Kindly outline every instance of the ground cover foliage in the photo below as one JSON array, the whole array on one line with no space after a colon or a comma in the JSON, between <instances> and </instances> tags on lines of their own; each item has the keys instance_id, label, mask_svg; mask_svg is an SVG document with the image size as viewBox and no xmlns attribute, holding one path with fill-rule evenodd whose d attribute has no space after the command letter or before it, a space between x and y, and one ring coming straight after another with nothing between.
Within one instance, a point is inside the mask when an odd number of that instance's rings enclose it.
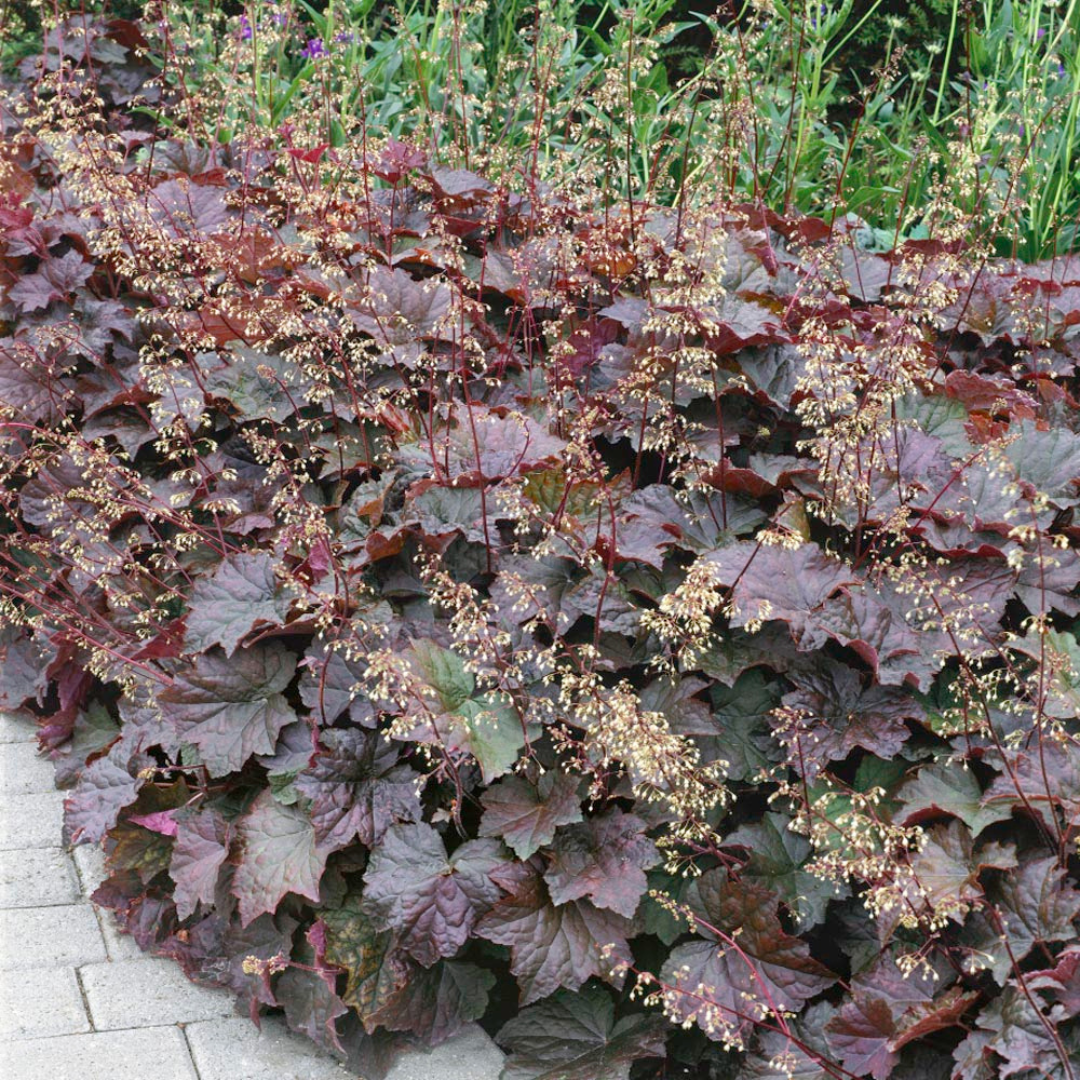
<instances>
[{"instance_id":1,"label":"ground cover foliage","mask_svg":"<svg viewBox=\"0 0 1080 1080\"><path fill-rule=\"evenodd\" d=\"M1080 259L1025 264L993 258L970 218L936 191L936 235L876 254L853 228L721 199L706 177L670 206L538 181L525 169L513 185L440 160L419 142L376 135L338 150L292 128L217 145L152 123L134 105L183 118L184 97L148 62L145 28L117 19L62 27L32 88L10 89L3 115L0 572L0 708L31 708L66 786L66 839L105 845L110 876L95 895L146 950L175 959L192 978L230 988L256 1017L267 1008L366 1075L379 1076L405 1041L435 1044L480 1019L507 1051L507 1080L673 1077L1074 1078L1080 1045L1080 747L1077 743L1080 453L1077 396Z\"/></svg>"}]
</instances>

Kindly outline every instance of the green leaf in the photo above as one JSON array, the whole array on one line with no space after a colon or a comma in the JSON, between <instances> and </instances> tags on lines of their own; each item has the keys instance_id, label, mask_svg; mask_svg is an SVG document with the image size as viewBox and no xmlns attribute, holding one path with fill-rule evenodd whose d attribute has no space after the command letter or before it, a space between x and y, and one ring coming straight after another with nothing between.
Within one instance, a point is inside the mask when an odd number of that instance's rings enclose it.
<instances>
[{"instance_id":1,"label":"green leaf","mask_svg":"<svg viewBox=\"0 0 1080 1080\"><path fill-rule=\"evenodd\" d=\"M434 690L443 711L453 713L472 697L475 687L475 677L466 669L464 661L458 654L427 639L422 639L412 643L409 653L409 660L416 665L430 687Z\"/></svg>"},{"instance_id":2,"label":"green leaf","mask_svg":"<svg viewBox=\"0 0 1080 1080\"><path fill-rule=\"evenodd\" d=\"M228 367L213 373L206 379L206 388L211 395L228 400L238 411L242 421L272 420L280 425L306 403L304 395L312 385L297 365L278 354L267 354L246 346L234 344L231 348L231 361Z\"/></svg>"},{"instance_id":3,"label":"green leaf","mask_svg":"<svg viewBox=\"0 0 1080 1080\"><path fill-rule=\"evenodd\" d=\"M452 751L461 751L471 754L480 766L486 784L512 769L525 742L525 733L516 711L493 692L478 692L474 676L466 669L464 660L456 653L429 640L421 639L413 643L407 655L409 662L417 669L433 692L431 710L440 713L435 723L427 720L422 710L416 708L413 715L421 724L414 737L430 742L439 742Z\"/></svg>"},{"instance_id":4,"label":"green leaf","mask_svg":"<svg viewBox=\"0 0 1080 1080\"><path fill-rule=\"evenodd\" d=\"M899 822L906 825L919 822L938 813L950 814L964 822L976 837L989 825L1008 819L1013 809L1008 805L983 806L983 791L972 771L960 764L935 763L924 767L898 790L896 796L902 807L896 816Z\"/></svg>"},{"instance_id":5,"label":"green leaf","mask_svg":"<svg viewBox=\"0 0 1080 1080\"><path fill-rule=\"evenodd\" d=\"M378 928L364 908L363 895L358 892L349 895L341 908L335 911L324 911L321 916L326 926L326 960L345 969L348 983L341 999L356 1010L366 1029L370 1031L378 1024L373 1019L407 980L410 970L405 954L397 949L393 933Z\"/></svg>"}]
</instances>

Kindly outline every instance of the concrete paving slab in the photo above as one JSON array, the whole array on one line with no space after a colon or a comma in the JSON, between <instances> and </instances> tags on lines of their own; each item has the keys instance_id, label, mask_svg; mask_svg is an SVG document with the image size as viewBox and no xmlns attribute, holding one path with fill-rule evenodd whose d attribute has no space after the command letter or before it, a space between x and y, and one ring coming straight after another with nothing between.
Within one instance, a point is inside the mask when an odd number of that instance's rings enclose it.
<instances>
[{"instance_id":1,"label":"concrete paving slab","mask_svg":"<svg viewBox=\"0 0 1080 1080\"><path fill-rule=\"evenodd\" d=\"M111 911L101 908L96 908L97 915L109 960L133 960L143 958L145 955L129 934L121 932ZM74 847L73 854L85 896L89 897L105 877L104 853L99 845L87 844Z\"/></svg>"},{"instance_id":2,"label":"concrete paving slab","mask_svg":"<svg viewBox=\"0 0 1080 1080\"><path fill-rule=\"evenodd\" d=\"M36 970L3 972L0 976L0 1040L17 1040L74 1034L89 1031L90 1026L75 972L73 968L45 968Z\"/></svg>"},{"instance_id":3,"label":"concrete paving slab","mask_svg":"<svg viewBox=\"0 0 1080 1080\"><path fill-rule=\"evenodd\" d=\"M154 1027L120 1031L82 1034L12 1043L0 1049L0 1074L13 1080L151 1080L199 1080L194 1068L181 1030L177 1027ZM271 1080L273 1074L265 1074L266 1080Z\"/></svg>"},{"instance_id":4,"label":"concrete paving slab","mask_svg":"<svg viewBox=\"0 0 1080 1080\"><path fill-rule=\"evenodd\" d=\"M60 847L45 847L33 850L0 851L0 908L23 908L73 904L80 901L79 882L70 855Z\"/></svg>"},{"instance_id":5,"label":"concrete paving slab","mask_svg":"<svg viewBox=\"0 0 1080 1080\"><path fill-rule=\"evenodd\" d=\"M72 848L72 854L84 892L88 897L107 876L105 864L105 855L100 845L89 843L76 846Z\"/></svg>"},{"instance_id":6,"label":"concrete paving slab","mask_svg":"<svg viewBox=\"0 0 1080 1080\"><path fill-rule=\"evenodd\" d=\"M0 910L0 970L6 971L58 967L77 967L83 964L101 962L107 958L104 943L92 906L85 904L41 908Z\"/></svg>"},{"instance_id":7,"label":"concrete paving slab","mask_svg":"<svg viewBox=\"0 0 1080 1080\"><path fill-rule=\"evenodd\" d=\"M185 1030L200 1080L329 1080L356 1080L355 1076L334 1060L319 1053L309 1041L293 1034L275 1017L263 1018L261 1031L247 1018L201 1022L186 1026ZM434 1074L426 1080L442 1080Z\"/></svg>"},{"instance_id":8,"label":"concrete paving slab","mask_svg":"<svg viewBox=\"0 0 1080 1080\"><path fill-rule=\"evenodd\" d=\"M56 790L39 793L0 797L0 850L29 849L54 846L60 843L63 817L63 794Z\"/></svg>"},{"instance_id":9,"label":"concrete paving slab","mask_svg":"<svg viewBox=\"0 0 1080 1080\"><path fill-rule=\"evenodd\" d=\"M33 742L36 738L37 726L29 716L3 713L0 716L0 743L25 742Z\"/></svg>"},{"instance_id":10,"label":"concrete paving slab","mask_svg":"<svg viewBox=\"0 0 1080 1080\"><path fill-rule=\"evenodd\" d=\"M111 911L100 908L95 908L102 935L104 939L109 961L120 961L137 960L148 956L139 947L131 935L123 932L118 928L115 917Z\"/></svg>"},{"instance_id":11,"label":"concrete paving slab","mask_svg":"<svg viewBox=\"0 0 1080 1080\"><path fill-rule=\"evenodd\" d=\"M143 957L142 959L87 965L80 968L80 976L94 1028L99 1031L208 1020L235 1016L233 995L220 990L198 986L187 979L178 965L170 960Z\"/></svg>"},{"instance_id":12,"label":"concrete paving slab","mask_svg":"<svg viewBox=\"0 0 1080 1080\"><path fill-rule=\"evenodd\" d=\"M0 743L0 776L5 794L9 796L55 791L55 771L51 762L46 758L40 757L35 743L29 742Z\"/></svg>"},{"instance_id":13,"label":"concrete paving slab","mask_svg":"<svg viewBox=\"0 0 1080 1080\"><path fill-rule=\"evenodd\" d=\"M398 1060L387 1076L385 1080L497 1080L502 1069L504 1056L487 1033L475 1025L471 1025L451 1039L430 1051L411 1051Z\"/></svg>"}]
</instances>

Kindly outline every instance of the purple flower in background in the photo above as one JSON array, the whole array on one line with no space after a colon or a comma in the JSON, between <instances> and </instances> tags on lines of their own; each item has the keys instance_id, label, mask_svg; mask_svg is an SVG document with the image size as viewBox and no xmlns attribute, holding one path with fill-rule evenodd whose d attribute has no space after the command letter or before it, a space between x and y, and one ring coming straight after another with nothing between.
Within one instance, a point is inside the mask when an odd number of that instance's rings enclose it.
<instances>
[{"instance_id":1,"label":"purple flower in background","mask_svg":"<svg viewBox=\"0 0 1080 1080\"><path fill-rule=\"evenodd\" d=\"M310 38L300 54L309 59L313 59L327 55L327 51L321 37Z\"/></svg>"},{"instance_id":2,"label":"purple flower in background","mask_svg":"<svg viewBox=\"0 0 1080 1080\"><path fill-rule=\"evenodd\" d=\"M280 12L270 14L270 21L279 27L286 27L288 20L288 16Z\"/></svg>"},{"instance_id":3,"label":"purple flower in background","mask_svg":"<svg viewBox=\"0 0 1080 1080\"><path fill-rule=\"evenodd\" d=\"M336 34L333 40L337 43L348 45L355 43L355 33L348 31L341 31Z\"/></svg>"},{"instance_id":4,"label":"purple flower in background","mask_svg":"<svg viewBox=\"0 0 1080 1080\"><path fill-rule=\"evenodd\" d=\"M251 40L253 33L253 29L245 13L239 16L239 35L241 40Z\"/></svg>"},{"instance_id":5,"label":"purple flower in background","mask_svg":"<svg viewBox=\"0 0 1080 1080\"><path fill-rule=\"evenodd\" d=\"M1036 36L1037 40L1042 39L1046 34L1046 29L1041 27L1037 31Z\"/></svg>"}]
</instances>

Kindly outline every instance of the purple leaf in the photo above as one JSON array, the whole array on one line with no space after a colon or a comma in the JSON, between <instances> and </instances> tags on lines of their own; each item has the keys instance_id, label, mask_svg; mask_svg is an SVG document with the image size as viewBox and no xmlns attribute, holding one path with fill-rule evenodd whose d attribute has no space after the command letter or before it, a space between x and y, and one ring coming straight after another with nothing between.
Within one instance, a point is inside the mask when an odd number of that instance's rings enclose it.
<instances>
[{"instance_id":1,"label":"purple leaf","mask_svg":"<svg viewBox=\"0 0 1080 1080\"><path fill-rule=\"evenodd\" d=\"M173 849L169 872L175 884L174 897L179 918L185 919L194 913L198 903L212 904L220 872L228 856L233 830L221 814L214 810L207 809L181 817L176 822L176 841Z\"/></svg>"},{"instance_id":2,"label":"purple leaf","mask_svg":"<svg viewBox=\"0 0 1080 1080\"><path fill-rule=\"evenodd\" d=\"M172 685L160 693L158 699L164 718L176 724L179 738L196 746L211 776L220 777L240 768L251 755L273 753L280 730L297 717L281 692L291 683L296 664L295 656L278 643L267 643L243 650L230 659L219 650L199 655L191 669L176 676Z\"/></svg>"},{"instance_id":3,"label":"purple leaf","mask_svg":"<svg viewBox=\"0 0 1080 1080\"><path fill-rule=\"evenodd\" d=\"M109 830L116 825L121 810L134 802L145 781L138 774L140 769L153 763L148 756L136 753L125 735L115 742L107 755L98 758L83 770L72 793L64 802L64 843L101 842Z\"/></svg>"},{"instance_id":4,"label":"purple leaf","mask_svg":"<svg viewBox=\"0 0 1080 1080\"><path fill-rule=\"evenodd\" d=\"M733 610L730 621L733 626L740 627L760 621L781 620L788 623L792 637L798 644L811 623L811 617L838 588L858 582L858 576L841 561L828 557L816 545L804 544L796 549L760 545L749 542L735 542L707 557L721 583L730 587Z\"/></svg>"},{"instance_id":5,"label":"purple leaf","mask_svg":"<svg viewBox=\"0 0 1080 1080\"><path fill-rule=\"evenodd\" d=\"M561 829L556 834L545 879L552 901L557 905L587 897L599 908L609 909L629 919L633 917L647 888L646 871L661 861L654 841L645 836L645 825L638 817L616 810Z\"/></svg>"},{"instance_id":6,"label":"purple leaf","mask_svg":"<svg viewBox=\"0 0 1080 1080\"><path fill-rule=\"evenodd\" d=\"M175 810L171 809L144 815L126 817L126 821L133 823L151 831L167 837L176 837L178 832L178 825L174 818Z\"/></svg>"},{"instance_id":7,"label":"purple leaf","mask_svg":"<svg viewBox=\"0 0 1080 1080\"><path fill-rule=\"evenodd\" d=\"M373 850L365 875L365 906L378 926L396 931L403 947L427 968L441 957L451 957L465 944L478 920L502 894L491 878L491 873L507 861L500 842L486 839L467 841L448 857L439 834L427 824L395 824L388 828L381 844Z\"/></svg>"},{"instance_id":8,"label":"purple leaf","mask_svg":"<svg viewBox=\"0 0 1080 1080\"><path fill-rule=\"evenodd\" d=\"M552 903L541 878L534 870L528 869L515 881L513 893L499 902L477 925L477 935L510 948L512 969L521 989L521 1004L529 1004L562 988L575 990L594 975L620 984L622 977L611 974L618 964L630 962L627 940L632 924L615 913L599 909L587 901L572 901L558 907Z\"/></svg>"},{"instance_id":9,"label":"purple leaf","mask_svg":"<svg viewBox=\"0 0 1080 1080\"><path fill-rule=\"evenodd\" d=\"M859 673L846 665L825 658L816 668L803 672L791 672L788 677L795 685L795 690L782 697L783 712L773 719L779 740L788 747L796 768L808 779L813 779L829 761L845 759L855 748L862 748L879 757L888 759L896 755L911 734L906 722L924 719L925 711L910 694L897 688L875 685L865 687Z\"/></svg>"},{"instance_id":10,"label":"purple leaf","mask_svg":"<svg viewBox=\"0 0 1080 1080\"><path fill-rule=\"evenodd\" d=\"M280 626L285 620L289 606L289 600L275 579L273 558L267 553L230 555L218 565L212 576L198 578L189 599L189 610L185 623L185 648L190 652L203 652L216 645L222 645L227 656L232 656L241 640L258 625Z\"/></svg>"},{"instance_id":11,"label":"purple leaf","mask_svg":"<svg viewBox=\"0 0 1080 1080\"><path fill-rule=\"evenodd\" d=\"M870 969L853 979L852 996L825 1026L825 1035L829 1046L839 1057L845 1068L859 1075L868 1073L876 1080L886 1080L899 1060L899 1051L910 1042L959 1023L962 1015L978 997L977 993L964 993L959 986L942 991L933 975L918 969L905 978L890 955L885 954Z\"/></svg>"},{"instance_id":12,"label":"purple leaf","mask_svg":"<svg viewBox=\"0 0 1080 1080\"><path fill-rule=\"evenodd\" d=\"M87 281L93 272L94 267L85 261L78 251L70 250L64 256L47 258L38 272L21 277L8 291L8 298L22 314L44 309L54 301L64 299Z\"/></svg>"},{"instance_id":13,"label":"purple leaf","mask_svg":"<svg viewBox=\"0 0 1080 1080\"><path fill-rule=\"evenodd\" d=\"M242 926L247 926L262 913L272 914L287 893L294 893L318 902L320 881L326 862L328 851L317 845L314 828L308 817L296 808L279 804L268 790L263 790L247 812L237 821L238 863L231 890L238 900Z\"/></svg>"},{"instance_id":14,"label":"purple leaf","mask_svg":"<svg viewBox=\"0 0 1080 1080\"><path fill-rule=\"evenodd\" d=\"M696 1020L712 1038L722 1038L725 1032L749 1030L754 1022L779 1010L799 1011L806 1002L837 981L825 967L812 958L807 943L785 931L776 912L777 894L747 882L736 883L722 870L710 870L691 886L688 902L698 921L698 933L706 938L675 947L663 968L660 978L688 993L673 997L673 1014L678 1021ZM701 985L711 988L704 1002L694 995ZM717 938L712 927L727 937ZM713 1009L719 1023L712 1021Z\"/></svg>"},{"instance_id":15,"label":"purple leaf","mask_svg":"<svg viewBox=\"0 0 1080 1080\"><path fill-rule=\"evenodd\" d=\"M557 827L582 821L581 800L579 794L580 779L560 772L547 772L534 784L520 776L508 776L491 786L481 798L485 810L478 833L484 837L501 837L520 859L527 859L539 849L552 841Z\"/></svg>"},{"instance_id":16,"label":"purple leaf","mask_svg":"<svg viewBox=\"0 0 1080 1080\"><path fill-rule=\"evenodd\" d=\"M599 987L588 987L577 993L559 991L539 1004L528 1007L504 1025L496 1039L511 1052L501 1075L504 1080L627 1080L632 1066L638 1059L664 1057L666 1025L662 1017L654 1013L638 1013L616 1020L614 1004L609 994Z\"/></svg>"},{"instance_id":17,"label":"purple leaf","mask_svg":"<svg viewBox=\"0 0 1080 1080\"><path fill-rule=\"evenodd\" d=\"M472 964L451 960L441 960L429 969L411 963L409 976L379 1011L369 1018L388 1030L407 1032L419 1038L425 1045L436 1046L461 1031L466 1024L479 1019L487 1009L489 993L495 983L495 975Z\"/></svg>"},{"instance_id":18,"label":"purple leaf","mask_svg":"<svg viewBox=\"0 0 1080 1080\"><path fill-rule=\"evenodd\" d=\"M395 822L414 822L419 820L421 809L416 785L422 778L410 767L398 764L399 749L379 733L353 729L339 730L322 731L320 738L321 748L309 768L299 774L294 782L297 791L311 800L311 815L318 844L332 850L345 847L355 839L370 847L380 842L389 826Z\"/></svg>"}]
</instances>

